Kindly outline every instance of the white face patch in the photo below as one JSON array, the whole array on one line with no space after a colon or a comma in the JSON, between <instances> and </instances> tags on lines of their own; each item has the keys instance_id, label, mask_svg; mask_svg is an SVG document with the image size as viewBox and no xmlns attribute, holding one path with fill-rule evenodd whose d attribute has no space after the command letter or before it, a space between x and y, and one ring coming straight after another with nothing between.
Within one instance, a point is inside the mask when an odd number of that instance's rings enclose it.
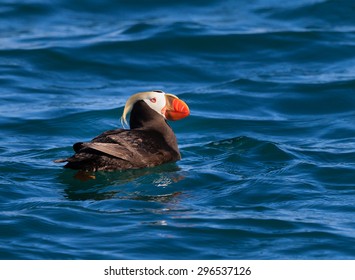
<instances>
[{"instance_id":1,"label":"white face patch","mask_svg":"<svg viewBox=\"0 0 355 280\"><path fill-rule=\"evenodd\" d=\"M154 90L156 91L140 92L135 94L130 97L127 101L125 105L121 119L121 120L123 127L128 124L127 120L127 116L131 111L134 105L137 101L142 100L148 104L148 106L161 115L165 118L165 114L167 102L165 97L166 95L170 96L174 96L171 94L165 94L163 91L159 90Z\"/></svg>"},{"instance_id":2,"label":"white face patch","mask_svg":"<svg viewBox=\"0 0 355 280\"><path fill-rule=\"evenodd\" d=\"M149 92L148 97L142 100L151 108L158 113L165 117L163 113L163 109L165 108L166 104L165 93L161 91L151 91L153 92Z\"/></svg>"}]
</instances>

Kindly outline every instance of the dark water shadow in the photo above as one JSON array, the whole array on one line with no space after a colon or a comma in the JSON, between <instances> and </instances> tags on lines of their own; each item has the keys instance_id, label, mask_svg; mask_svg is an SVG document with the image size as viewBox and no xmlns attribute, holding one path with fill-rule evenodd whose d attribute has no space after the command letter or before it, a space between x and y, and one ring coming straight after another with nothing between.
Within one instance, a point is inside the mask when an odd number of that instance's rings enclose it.
<instances>
[{"instance_id":1,"label":"dark water shadow","mask_svg":"<svg viewBox=\"0 0 355 280\"><path fill-rule=\"evenodd\" d=\"M176 163L167 164L157 167L133 170L104 172L95 172L85 173L72 170L63 169L58 176L58 181L65 186L64 193L65 198L71 200L102 200L115 198L129 200L155 201L160 202L166 202L175 197L181 192L173 191L172 185L185 179Z\"/></svg>"}]
</instances>

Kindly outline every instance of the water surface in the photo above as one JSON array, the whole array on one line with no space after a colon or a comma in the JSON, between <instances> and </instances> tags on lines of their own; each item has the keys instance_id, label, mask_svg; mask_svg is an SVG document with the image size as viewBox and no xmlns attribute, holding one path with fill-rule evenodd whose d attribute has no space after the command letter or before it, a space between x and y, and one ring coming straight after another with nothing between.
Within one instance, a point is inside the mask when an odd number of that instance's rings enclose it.
<instances>
[{"instance_id":1,"label":"water surface","mask_svg":"<svg viewBox=\"0 0 355 280\"><path fill-rule=\"evenodd\" d=\"M353 1L299 1L287 3L276 1L181 1L174 3L163 1L96 1L43 0L7 1L0 3L0 83L1 87L0 122L0 259L354 259L355 217L355 93L355 25ZM159 89L176 94L187 102L191 110L191 116L172 125L178 139L183 159L178 162L149 169L120 172L97 172L96 179L83 182L75 178L76 172L64 169L52 160L72 155L72 143L91 139L102 131L120 127L119 119L126 100L134 92Z\"/></svg>"}]
</instances>

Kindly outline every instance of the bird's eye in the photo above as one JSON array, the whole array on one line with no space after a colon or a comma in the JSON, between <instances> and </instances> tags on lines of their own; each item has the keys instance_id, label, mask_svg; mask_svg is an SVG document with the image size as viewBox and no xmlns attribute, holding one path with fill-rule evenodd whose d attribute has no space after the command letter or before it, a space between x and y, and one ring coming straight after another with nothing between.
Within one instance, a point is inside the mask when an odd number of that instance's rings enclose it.
<instances>
[{"instance_id":1,"label":"bird's eye","mask_svg":"<svg viewBox=\"0 0 355 280\"><path fill-rule=\"evenodd\" d=\"M157 101L155 97L153 98L152 98L149 100L153 103L157 103L155 102Z\"/></svg>"},{"instance_id":2,"label":"bird's eye","mask_svg":"<svg viewBox=\"0 0 355 280\"><path fill-rule=\"evenodd\" d=\"M163 93L163 91L161 90L154 90L153 92L159 93Z\"/></svg>"}]
</instances>

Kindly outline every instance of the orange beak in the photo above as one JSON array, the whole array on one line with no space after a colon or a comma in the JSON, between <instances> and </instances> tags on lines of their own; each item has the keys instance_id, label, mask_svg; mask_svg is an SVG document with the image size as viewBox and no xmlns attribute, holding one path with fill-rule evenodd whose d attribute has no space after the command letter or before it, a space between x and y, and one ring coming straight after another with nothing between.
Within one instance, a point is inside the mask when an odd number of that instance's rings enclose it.
<instances>
[{"instance_id":1,"label":"orange beak","mask_svg":"<svg viewBox=\"0 0 355 280\"><path fill-rule=\"evenodd\" d=\"M180 99L173 95L167 94L165 96L166 100L166 104L164 116L169 120L173 120L174 121L182 119L190 115L190 111L186 103Z\"/></svg>"}]
</instances>

